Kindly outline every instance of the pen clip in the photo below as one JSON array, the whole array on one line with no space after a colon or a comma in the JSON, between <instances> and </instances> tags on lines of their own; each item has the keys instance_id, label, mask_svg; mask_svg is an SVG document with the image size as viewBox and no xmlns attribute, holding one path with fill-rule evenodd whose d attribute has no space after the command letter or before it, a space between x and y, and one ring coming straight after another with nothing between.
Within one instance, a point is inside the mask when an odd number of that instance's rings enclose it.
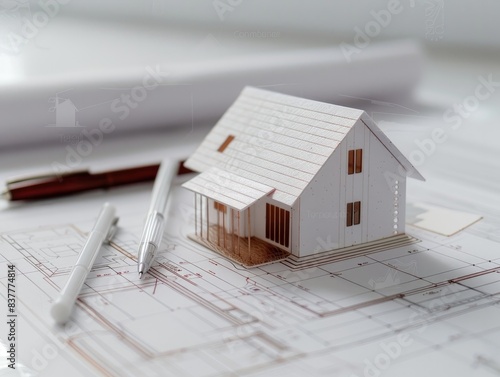
<instances>
[{"instance_id":1,"label":"pen clip","mask_svg":"<svg viewBox=\"0 0 500 377\"><path fill-rule=\"evenodd\" d=\"M66 177L83 174L89 174L88 170L76 170L78 171L73 171L66 173L59 174L55 173L47 173L36 175L23 176L9 179L6 182L6 186L14 185L20 183L31 181L47 179L52 178L57 178Z\"/></svg>"},{"instance_id":2,"label":"pen clip","mask_svg":"<svg viewBox=\"0 0 500 377\"><path fill-rule=\"evenodd\" d=\"M107 235L105 239L105 242L109 244L116 233L117 229L117 225L119 218L117 217L115 217L111 225Z\"/></svg>"}]
</instances>

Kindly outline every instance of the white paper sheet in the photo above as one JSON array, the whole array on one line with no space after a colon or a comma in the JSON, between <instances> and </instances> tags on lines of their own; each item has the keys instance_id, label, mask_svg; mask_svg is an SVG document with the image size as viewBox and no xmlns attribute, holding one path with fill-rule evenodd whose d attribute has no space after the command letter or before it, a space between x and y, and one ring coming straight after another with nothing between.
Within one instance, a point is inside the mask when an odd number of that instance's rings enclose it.
<instances>
[{"instance_id":1,"label":"white paper sheet","mask_svg":"<svg viewBox=\"0 0 500 377\"><path fill-rule=\"evenodd\" d=\"M192 195L179 187L175 189L166 232L157 262L146 280L139 281L136 270L136 250L148 197L147 190L139 187L124 194L110 193L90 195L78 205L64 199L51 205L53 215L42 221L36 217L10 223L2 230L0 267L2 304L6 305L7 264L16 264L17 314L17 360L39 376L81 376L92 375L115 376L213 376L232 375L269 376L278 374L364 376L379 372L383 375L421 375L432 360L432 375L447 373L452 369L455 376L497 375L500 329L497 318L500 288L500 249L497 243L463 232L450 238L409 227L409 233L419 241L395 249L375 252L356 258L292 269L281 263L250 269L240 267L187 239L187 234L193 231ZM49 314L51 303L64 283L97 213L101 200L113 200L118 208L122 226L112 245L103 248L80 296L71 325L57 328ZM4 320L0 330L2 339L7 330Z\"/></svg>"}]
</instances>

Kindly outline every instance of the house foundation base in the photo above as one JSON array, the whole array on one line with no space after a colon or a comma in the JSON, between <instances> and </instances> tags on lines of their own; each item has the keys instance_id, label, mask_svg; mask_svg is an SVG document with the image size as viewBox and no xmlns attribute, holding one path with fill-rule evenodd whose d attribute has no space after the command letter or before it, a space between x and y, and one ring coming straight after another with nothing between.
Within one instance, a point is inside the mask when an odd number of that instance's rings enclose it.
<instances>
[{"instance_id":1,"label":"house foundation base","mask_svg":"<svg viewBox=\"0 0 500 377\"><path fill-rule=\"evenodd\" d=\"M347 247L318 253L307 256L299 257L292 255L285 261L283 263L292 270L298 270L320 266L324 264L337 262L386 250L403 247L408 247L408 252L412 251L411 245L420 242L420 240L408 234L403 233L400 234L381 239Z\"/></svg>"}]
</instances>

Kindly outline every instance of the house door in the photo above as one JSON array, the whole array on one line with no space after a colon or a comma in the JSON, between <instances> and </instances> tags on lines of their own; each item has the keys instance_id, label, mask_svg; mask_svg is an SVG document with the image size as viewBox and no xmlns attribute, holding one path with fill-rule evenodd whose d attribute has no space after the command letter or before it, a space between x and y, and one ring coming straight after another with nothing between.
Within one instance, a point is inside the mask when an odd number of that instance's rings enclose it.
<instances>
[{"instance_id":1,"label":"house door","mask_svg":"<svg viewBox=\"0 0 500 377\"><path fill-rule=\"evenodd\" d=\"M266 203L266 225L265 234L266 238L287 248L289 247L290 239L290 211L284 209L274 205Z\"/></svg>"}]
</instances>

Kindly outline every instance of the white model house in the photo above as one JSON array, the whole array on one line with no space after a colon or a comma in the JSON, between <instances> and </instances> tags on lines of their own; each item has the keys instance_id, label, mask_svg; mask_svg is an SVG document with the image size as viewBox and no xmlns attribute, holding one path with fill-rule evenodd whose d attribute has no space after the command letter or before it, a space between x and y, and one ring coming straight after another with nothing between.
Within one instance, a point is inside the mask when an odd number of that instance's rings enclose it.
<instances>
[{"instance_id":1,"label":"white model house","mask_svg":"<svg viewBox=\"0 0 500 377\"><path fill-rule=\"evenodd\" d=\"M256 265L282 259L291 254L301 258L318 252L318 240L328 240L335 250L400 234L405 232L405 202L406 176L424 179L364 111L293 97L247 86L184 165L201 174L182 185L195 193L195 240L245 265Z\"/></svg>"}]
</instances>

